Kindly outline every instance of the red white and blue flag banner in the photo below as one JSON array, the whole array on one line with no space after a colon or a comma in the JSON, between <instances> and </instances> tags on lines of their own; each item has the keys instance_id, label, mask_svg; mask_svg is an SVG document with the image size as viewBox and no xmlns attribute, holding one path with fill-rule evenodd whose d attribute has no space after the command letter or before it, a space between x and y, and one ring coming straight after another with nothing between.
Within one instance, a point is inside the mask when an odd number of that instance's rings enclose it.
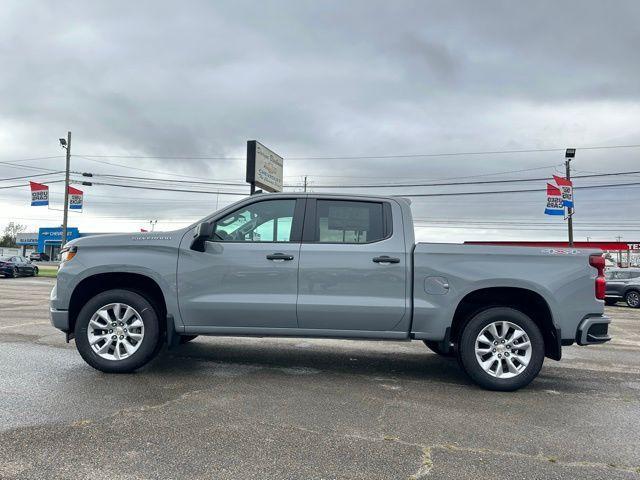
<instances>
[{"instance_id":1,"label":"red white and blue flag banner","mask_svg":"<svg viewBox=\"0 0 640 480\"><path fill-rule=\"evenodd\" d=\"M570 208L574 208L573 196L573 192L572 181L565 178L554 175L554 179L556 183L560 189L562 194L563 205Z\"/></svg>"},{"instance_id":2,"label":"red white and blue flag banner","mask_svg":"<svg viewBox=\"0 0 640 480\"><path fill-rule=\"evenodd\" d=\"M30 181L31 197L31 206L47 206L49 203L49 186Z\"/></svg>"},{"instance_id":3,"label":"red white and blue flag banner","mask_svg":"<svg viewBox=\"0 0 640 480\"><path fill-rule=\"evenodd\" d=\"M68 187L69 201L69 209L81 210L83 205L83 192L80 190L70 186Z\"/></svg>"},{"instance_id":4,"label":"red white and blue flag banner","mask_svg":"<svg viewBox=\"0 0 640 480\"><path fill-rule=\"evenodd\" d=\"M562 194L561 190L557 187L551 184L547 183L547 204L544 213L548 215L564 215L564 206L563 201Z\"/></svg>"}]
</instances>

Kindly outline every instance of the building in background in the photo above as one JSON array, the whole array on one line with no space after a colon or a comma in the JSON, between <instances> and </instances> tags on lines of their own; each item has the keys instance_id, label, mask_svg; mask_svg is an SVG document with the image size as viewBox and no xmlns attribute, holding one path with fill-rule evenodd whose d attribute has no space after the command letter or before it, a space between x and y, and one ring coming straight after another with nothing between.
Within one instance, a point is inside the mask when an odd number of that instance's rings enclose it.
<instances>
[{"instance_id":1,"label":"building in background","mask_svg":"<svg viewBox=\"0 0 640 480\"><path fill-rule=\"evenodd\" d=\"M53 260L58 259L61 247L62 235L62 227L40 227L37 233L18 233L16 241L17 245L22 249L22 256L27 256L27 253L32 251L45 253ZM107 233L82 233L75 227L68 227L67 232L67 241L86 236L102 235Z\"/></svg>"}]
</instances>

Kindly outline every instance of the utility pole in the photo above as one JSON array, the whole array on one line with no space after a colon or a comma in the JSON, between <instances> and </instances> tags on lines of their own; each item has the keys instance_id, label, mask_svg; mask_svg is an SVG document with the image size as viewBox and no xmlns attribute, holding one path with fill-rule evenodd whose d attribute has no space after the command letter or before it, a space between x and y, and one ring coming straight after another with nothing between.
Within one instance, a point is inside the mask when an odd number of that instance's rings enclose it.
<instances>
[{"instance_id":1,"label":"utility pole","mask_svg":"<svg viewBox=\"0 0 640 480\"><path fill-rule=\"evenodd\" d=\"M67 139L60 138L60 143L63 148L66 148L66 158L65 181L64 201L62 230L61 249L66 244L67 240L68 218L69 184L71 149L71 132L68 131Z\"/></svg>"},{"instance_id":2,"label":"utility pole","mask_svg":"<svg viewBox=\"0 0 640 480\"><path fill-rule=\"evenodd\" d=\"M151 226L151 232L153 232L158 221L157 219L153 220L150 220L149 222Z\"/></svg>"},{"instance_id":3,"label":"utility pole","mask_svg":"<svg viewBox=\"0 0 640 480\"><path fill-rule=\"evenodd\" d=\"M304 192L307 192L307 176L304 176Z\"/></svg>"},{"instance_id":4,"label":"utility pole","mask_svg":"<svg viewBox=\"0 0 640 480\"><path fill-rule=\"evenodd\" d=\"M567 207L568 221L568 243L570 247L574 247L573 232L573 228L572 217L574 209L570 207ZM575 149L567 148L565 154L566 162L565 160L566 174L566 179L569 180L571 179L570 165L570 161L575 157Z\"/></svg>"},{"instance_id":5,"label":"utility pole","mask_svg":"<svg viewBox=\"0 0 640 480\"><path fill-rule=\"evenodd\" d=\"M618 248L617 254L618 260L618 266L621 267L622 267L622 251ZM617 242L620 243L622 238L623 237L618 235L616 238Z\"/></svg>"}]
</instances>

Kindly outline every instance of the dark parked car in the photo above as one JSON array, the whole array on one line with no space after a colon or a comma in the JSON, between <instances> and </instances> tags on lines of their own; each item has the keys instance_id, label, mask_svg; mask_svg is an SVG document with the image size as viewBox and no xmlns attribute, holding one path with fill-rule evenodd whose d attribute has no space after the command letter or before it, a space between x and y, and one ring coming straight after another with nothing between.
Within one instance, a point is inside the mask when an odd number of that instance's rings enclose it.
<instances>
[{"instance_id":1,"label":"dark parked car","mask_svg":"<svg viewBox=\"0 0 640 480\"><path fill-rule=\"evenodd\" d=\"M640 268L616 268L607 270L606 275L606 295L605 300L608 305L612 305L621 300L625 301L629 307L636 308L640 308Z\"/></svg>"},{"instance_id":2,"label":"dark parked car","mask_svg":"<svg viewBox=\"0 0 640 480\"><path fill-rule=\"evenodd\" d=\"M24 257L16 256L12 256L10 257L0 257L0 273L6 277L29 276L34 276L38 275L38 267L34 265Z\"/></svg>"},{"instance_id":3,"label":"dark parked car","mask_svg":"<svg viewBox=\"0 0 640 480\"><path fill-rule=\"evenodd\" d=\"M50 256L47 254L43 252L32 252L29 257L29 260L34 261L50 261Z\"/></svg>"}]
</instances>

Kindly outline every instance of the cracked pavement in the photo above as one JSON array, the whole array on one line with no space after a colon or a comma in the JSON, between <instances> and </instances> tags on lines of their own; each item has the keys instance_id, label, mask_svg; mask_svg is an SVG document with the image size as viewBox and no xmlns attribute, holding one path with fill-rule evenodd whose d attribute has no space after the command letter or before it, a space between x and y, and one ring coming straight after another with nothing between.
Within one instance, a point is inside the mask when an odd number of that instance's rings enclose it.
<instances>
[{"instance_id":1,"label":"cracked pavement","mask_svg":"<svg viewBox=\"0 0 640 480\"><path fill-rule=\"evenodd\" d=\"M47 299L52 279L0 279L0 479L80 478L147 479L159 478L294 479L468 479L500 478L519 479L640 479L640 310L607 306L607 312L613 319L611 344L591 347L565 347L562 362L547 360L540 375L529 388L513 393L486 392L469 383L455 362L431 354L421 342L383 342L293 339L201 338L160 355L151 365L132 375L105 375L90 368L47 320Z\"/></svg>"}]
</instances>

